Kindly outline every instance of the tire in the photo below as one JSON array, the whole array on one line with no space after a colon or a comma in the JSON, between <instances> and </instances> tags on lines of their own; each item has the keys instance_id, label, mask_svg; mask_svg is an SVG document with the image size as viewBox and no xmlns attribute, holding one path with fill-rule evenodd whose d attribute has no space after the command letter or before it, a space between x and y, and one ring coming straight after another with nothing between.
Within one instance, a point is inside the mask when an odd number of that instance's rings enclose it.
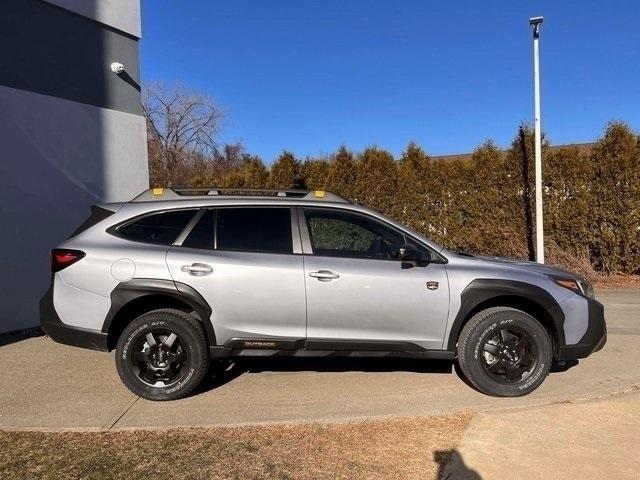
<instances>
[{"instance_id":1,"label":"tire","mask_svg":"<svg viewBox=\"0 0 640 480\"><path fill-rule=\"evenodd\" d=\"M159 309L144 314L138 317L127 326L118 340L116 350L116 365L119 376L125 385L135 394L146 399L157 401L174 400L186 396L198 386L208 371L209 363L209 353L203 328L197 319L181 311L172 309Z\"/></svg>"},{"instance_id":2,"label":"tire","mask_svg":"<svg viewBox=\"0 0 640 480\"><path fill-rule=\"evenodd\" d=\"M505 397L514 397L526 395L540 386L548 374L552 361L552 345L550 336L544 327L532 316L522 311L507 307L494 307L482 311L473 316L462 329L458 340L457 355L460 368L471 385L481 392L492 396Z\"/></svg>"}]
</instances>

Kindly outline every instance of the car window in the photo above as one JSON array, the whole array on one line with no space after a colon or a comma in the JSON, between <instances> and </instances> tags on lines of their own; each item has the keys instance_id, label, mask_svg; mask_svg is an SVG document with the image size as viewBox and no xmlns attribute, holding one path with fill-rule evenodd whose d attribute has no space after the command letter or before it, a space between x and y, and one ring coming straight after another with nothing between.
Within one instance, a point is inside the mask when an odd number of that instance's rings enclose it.
<instances>
[{"instance_id":1,"label":"car window","mask_svg":"<svg viewBox=\"0 0 640 480\"><path fill-rule=\"evenodd\" d=\"M217 214L217 248L221 250L246 251L276 253L292 253L291 213L289 208L255 208L236 208L218 209Z\"/></svg>"},{"instance_id":2,"label":"car window","mask_svg":"<svg viewBox=\"0 0 640 480\"><path fill-rule=\"evenodd\" d=\"M182 246L186 247L202 249L214 249L214 233L215 217L216 213L215 210L207 210L198 221L184 241L182 242Z\"/></svg>"},{"instance_id":3,"label":"car window","mask_svg":"<svg viewBox=\"0 0 640 480\"><path fill-rule=\"evenodd\" d=\"M314 255L358 258L381 259L397 259L400 247L405 243L404 235L397 231L371 218L361 215L338 211L307 209L305 214Z\"/></svg>"},{"instance_id":4,"label":"car window","mask_svg":"<svg viewBox=\"0 0 640 480\"><path fill-rule=\"evenodd\" d=\"M173 243L197 210L182 210L165 212L149 215L122 226L117 229L117 234L127 239L140 242L164 245L170 245Z\"/></svg>"},{"instance_id":5,"label":"car window","mask_svg":"<svg viewBox=\"0 0 640 480\"><path fill-rule=\"evenodd\" d=\"M429 259L429 261L434 260L434 255L431 250L420 244L416 241L408 236L406 236L406 243L411 245L415 247L418 252L420 252L422 258ZM435 260L438 261L438 259L436 256Z\"/></svg>"}]
</instances>

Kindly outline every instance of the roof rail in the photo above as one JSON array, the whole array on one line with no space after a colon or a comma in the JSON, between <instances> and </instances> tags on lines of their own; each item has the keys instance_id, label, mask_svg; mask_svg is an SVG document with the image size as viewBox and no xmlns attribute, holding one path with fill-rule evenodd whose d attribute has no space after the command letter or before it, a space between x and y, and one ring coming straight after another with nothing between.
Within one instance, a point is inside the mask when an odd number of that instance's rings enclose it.
<instances>
[{"instance_id":1,"label":"roof rail","mask_svg":"<svg viewBox=\"0 0 640 480\"><path fill-rule=\"evenodd\" d=\"M131 200L133 202L158 201L166 201L192 199L202 199L214 197L226 198L249 197L276 198L289 199L293 198L303 200L349 203L347 200L333 193L322 190L296 189L270 189L248 188L193 187L189 188L169 188L159 187L146 190Z\"/></svg>"}]
</instances>

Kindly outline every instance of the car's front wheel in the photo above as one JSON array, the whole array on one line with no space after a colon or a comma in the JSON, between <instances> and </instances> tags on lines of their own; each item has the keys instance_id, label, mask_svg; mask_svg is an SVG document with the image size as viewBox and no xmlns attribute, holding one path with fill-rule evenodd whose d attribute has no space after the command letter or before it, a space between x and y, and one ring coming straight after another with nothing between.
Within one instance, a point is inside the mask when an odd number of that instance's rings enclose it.
<instances>
[{"instance_id":1,"label":"car's front wheel","mask_svg":"<svg viewBox=\"0 0 640 480\"><path fill-rule=\"evenodd\" d=\"M526 395L539 387L548 374L552 359L552 345L549 335L543 326L532 316L520 310L506 307L494 307L482 311L473 316L463 328L458 341L457 353L459 365L467 380L480 391L486 394L503 397L512 397Z\"/></svg>"},{"instance_id":2,"label":"car's front wheel","mask_svg":"<svg viewBox=\"0 0 640 480\"><path fill-rule=\"evenodd\" d=\"M150 400L173 400L186 396L201 382L207 371L209 363L209 356L203 329L198 320L180 310L162 309L152 311L139 316L127 326L118 341L116 351L116 362L117 370L124 384L135 394Z\"/></svg>"}]
</instances>

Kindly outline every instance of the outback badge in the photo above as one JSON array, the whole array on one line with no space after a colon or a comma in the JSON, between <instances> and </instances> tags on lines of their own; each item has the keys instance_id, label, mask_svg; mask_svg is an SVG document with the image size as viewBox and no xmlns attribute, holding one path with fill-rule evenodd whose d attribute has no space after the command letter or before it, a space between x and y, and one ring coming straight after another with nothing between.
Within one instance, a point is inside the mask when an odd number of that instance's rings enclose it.
<instances>
[{"instance_id":1,"label":"outback badge","mask_svg":"<svg viewBox=\"0 0 640 480\"><path fill-rule=\"evenodd\" d=\"M434 290L438 289L439 285L439 282L437 281L428 281L427 280L426 285L429 290Z\"/></svg>"}]
</instances>

